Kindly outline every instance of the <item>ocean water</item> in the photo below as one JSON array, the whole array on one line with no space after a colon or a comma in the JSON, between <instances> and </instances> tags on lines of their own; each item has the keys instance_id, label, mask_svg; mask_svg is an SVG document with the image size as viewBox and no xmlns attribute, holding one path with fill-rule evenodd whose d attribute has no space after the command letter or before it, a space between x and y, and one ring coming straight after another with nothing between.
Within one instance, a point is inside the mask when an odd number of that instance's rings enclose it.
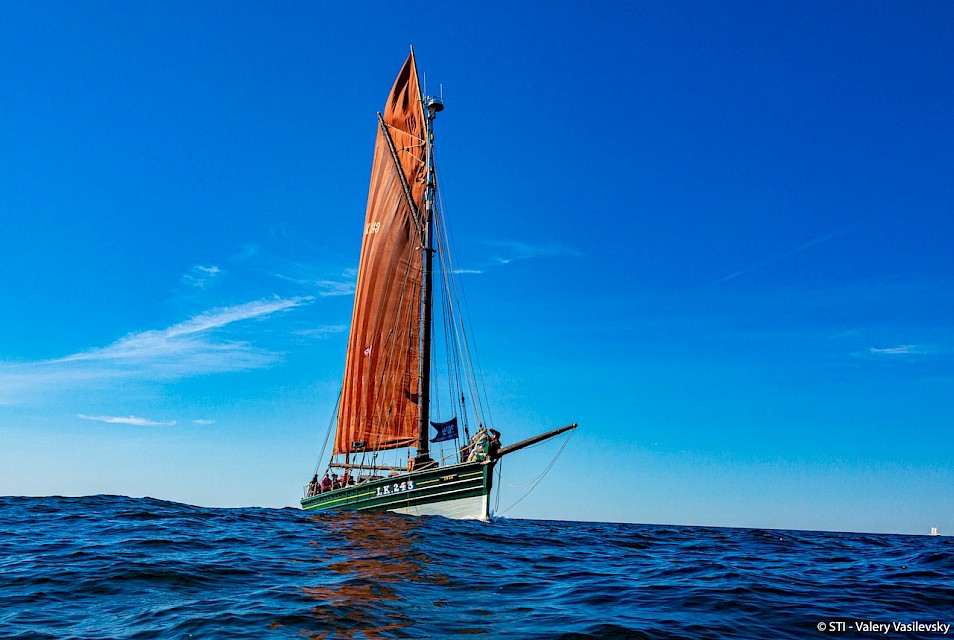
<instances>
[{"instance_id":1,"label":"ocean water","mask_svg":"<svg viewBox=\"0 0 954 640\"><path fill-rule=\"evenodd\" d=\"M491 523L360 513L309 514L295 509L209 509L150 499L96 496L80 498L0 498L0 639L291 638L511 638L518 639L705 638L944 637L943 630L911 626L899 631L858 631L858 622L954 624L954 539L946 537L880 535L499 519Z\"/></svg>"}]
</instances>

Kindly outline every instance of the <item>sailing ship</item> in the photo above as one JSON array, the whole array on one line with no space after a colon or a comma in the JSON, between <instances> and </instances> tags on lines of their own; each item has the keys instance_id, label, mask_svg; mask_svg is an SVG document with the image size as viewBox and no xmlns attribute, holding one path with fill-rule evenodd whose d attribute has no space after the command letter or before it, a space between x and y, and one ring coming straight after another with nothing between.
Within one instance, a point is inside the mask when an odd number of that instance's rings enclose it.
<instances>
[{"instance_id":1,"label":"sailing ship","mask_svg":"<svg viewBox=\"0 0 954 640\"><path fill-rule=\"evenodd\" d=\"M471 350L460 304L458 276L452 266L435 165L433 122L443 108L443 99L422 93L413 48L390 91L383 114L379 117L352 318L341 391L325 445L333 432L331 456L319 480L324 449L301 503L304 510L350 509L488 520L490 515L489 502L495 466L502 456L576 428L575 422L505 447L490 422L478 373L471 364ZM438 348L433 340L435 315L440 315L444 329L442 372L437 364ZM435 255L442 277L435 278ZM443 413L444 420L431 420Z\"/></svg>"}]
</instances>

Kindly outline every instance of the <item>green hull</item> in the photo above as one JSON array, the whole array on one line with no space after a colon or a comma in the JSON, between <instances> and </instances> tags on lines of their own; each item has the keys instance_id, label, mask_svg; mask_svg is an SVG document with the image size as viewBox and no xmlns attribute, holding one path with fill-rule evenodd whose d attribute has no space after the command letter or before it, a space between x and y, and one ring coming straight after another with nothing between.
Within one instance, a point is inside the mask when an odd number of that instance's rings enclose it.
<instances>
[{"instance_id":1,"label":"green hull","mask_svg":"<svg viewBox=\"0 0 954 640\"><path fill-rule=\"evenodd\" d=\"M377 511L393 511L415 515L442 515L459 518L487 519L489 515L488 506L492 480L493 464L477 462L469 462L455 465L413 472L364 482L302 499L301 504L303 509L316 511L334 509Z\"/></svg>"}]
</instances>

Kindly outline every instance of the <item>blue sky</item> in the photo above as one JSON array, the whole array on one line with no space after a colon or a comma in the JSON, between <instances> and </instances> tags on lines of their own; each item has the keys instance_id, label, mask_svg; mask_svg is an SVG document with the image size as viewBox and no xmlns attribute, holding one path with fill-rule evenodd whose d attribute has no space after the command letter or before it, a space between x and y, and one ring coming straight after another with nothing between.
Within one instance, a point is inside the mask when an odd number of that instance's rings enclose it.
<instances>
[{"instance_id":1,"label":"blue sky","mask_svg":"<svg viewBox=\"0 0 954 640\"><path fill-rule=\"evenodd\" d=\"M558 442L506 458L499 510L515 517L919 533L954 532L954 259L951 254L954 153L953 7L948 3L564 2L531 7L504 3L393 13L393 5L337 3L35 3L0 5L0 149L0 493L31 495L113 493L223 506L296 504L318 454L340 382L375 130L375 117L412 43L430 90L442 85L447 108L437 123L442 186L494 420L507 442L574 420L581 425L550 473L525 500L515 503L560 447Z\"/></svg>"}]
</instances>

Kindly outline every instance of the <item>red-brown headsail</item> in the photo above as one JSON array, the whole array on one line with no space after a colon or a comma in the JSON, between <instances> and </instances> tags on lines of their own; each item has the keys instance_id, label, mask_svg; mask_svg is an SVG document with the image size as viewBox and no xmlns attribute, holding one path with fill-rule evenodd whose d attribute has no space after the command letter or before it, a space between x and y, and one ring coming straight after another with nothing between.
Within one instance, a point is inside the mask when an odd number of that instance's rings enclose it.
<instances>
[{"instance_id":1,"label":"red-brown headsail","mask_svg":"<svg viewBox=\"0 0 954 640\"><path fill-rule=\"evenodd\" d=\"M413 51L393 84L377 134L352 319L333 454L409 446L416 443L419 417L417 399L419 387L422 254L418 216L422 216L425 187L425 146L426 126Z\"/></svg>"}]
</instances>

